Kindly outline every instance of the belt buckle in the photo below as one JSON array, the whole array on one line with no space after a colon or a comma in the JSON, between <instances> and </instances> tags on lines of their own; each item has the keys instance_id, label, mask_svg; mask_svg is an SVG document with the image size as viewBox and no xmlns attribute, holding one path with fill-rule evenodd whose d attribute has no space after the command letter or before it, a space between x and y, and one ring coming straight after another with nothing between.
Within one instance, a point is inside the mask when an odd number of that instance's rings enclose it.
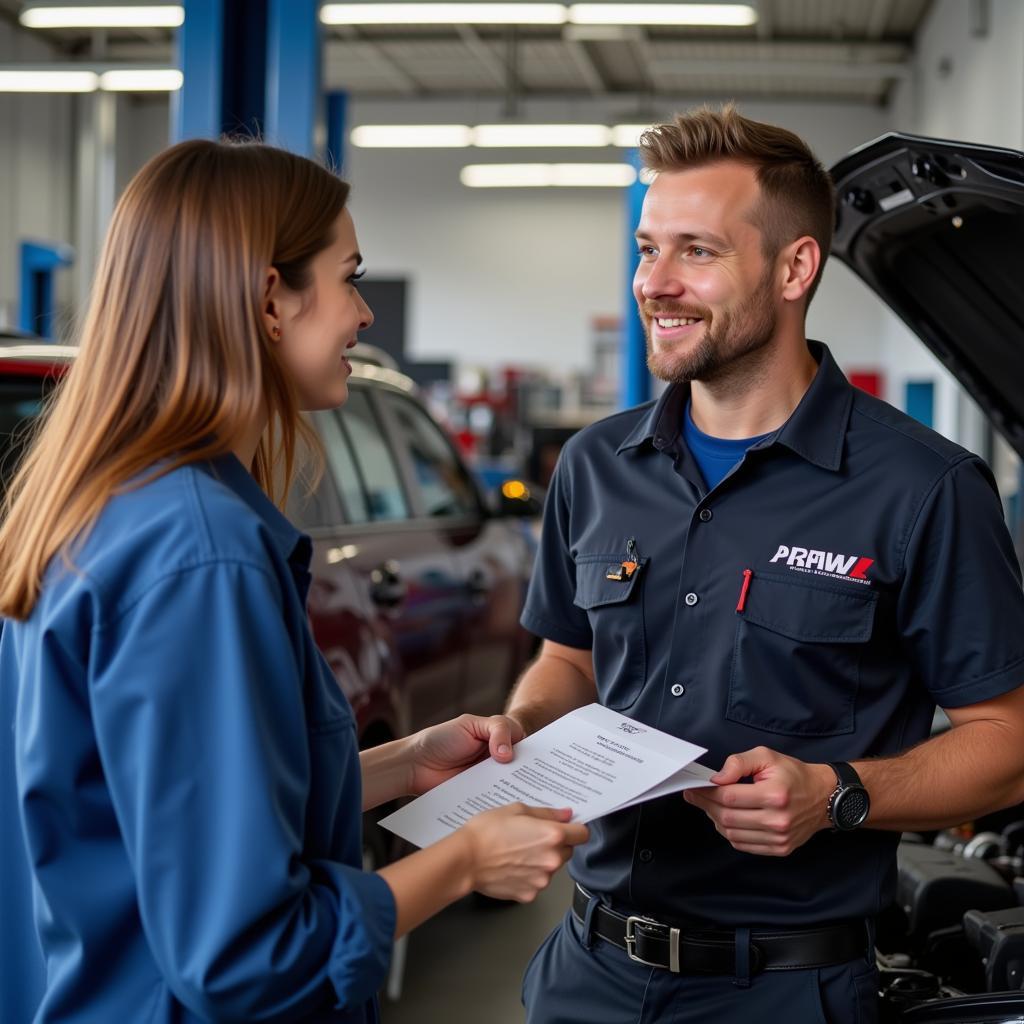
<instances>
[{"instance_id":1,"label":"belt buckle","mask_svg":"<svg viewBox=\"0 0 1024 1024\"><path fill-rule=\"evenodd\" d=\"M643 965L664 969L667 965L646 960L636 954L637 937L635 931L636 925L652 925L664 928L665 926L654 920L643 916L631 915L626 918L625 943L625 949L629 958L633 961ZM673 973L680 973L679 956L679 943L680 933L678 928L668 928L669 934L670 955L668 969Z\"/></svg>"}]
</instances>

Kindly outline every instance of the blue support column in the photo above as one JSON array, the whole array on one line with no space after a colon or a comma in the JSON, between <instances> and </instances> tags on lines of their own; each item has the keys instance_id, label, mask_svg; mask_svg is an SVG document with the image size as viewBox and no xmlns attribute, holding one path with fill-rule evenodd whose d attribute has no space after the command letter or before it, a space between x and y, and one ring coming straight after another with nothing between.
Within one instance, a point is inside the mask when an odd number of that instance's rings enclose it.
<instances>
[{"instance_id":1,"label":"blue support column","mask_svg":"<svg viewBox=\"0 0 1024 1024\"><path fill-rule=\"evenodd\" d=\"M619 399L621 408L628 408L648 401L651 395L651 380L646 361L646 338L642 323L637 313L632 284L638 261L637 249L634 234L640 219L647 188L638 178L626 191L627 234L627 277L625 294ZM641 168L639 152L632 149L629 159L638 172Z\"/></svg>"},{"instance_id":2,"label":"blue support column","mask_svg":"<svg viewBox=\"0 0 1024 1024\"><path fill-rule=\"evenodd\" d=\"M217 138L221 132L223 90L224 38L224 0L184 0L185 19L183 24L176 32L176 62L184 77L183 88L171 94L171 140L177 142L192 138Z\"/></svg>"},{"instance_id":3,"label":"blue support column","mask_svg":"<svg viewBox=\"0 0 1024 1024\"><path fill-rule=\"evenodd\" d=\"M185 20L177 35L177 62L184 75L183 88L173 95L171 136L175 142L190 138L216 138L223 134L262 135L264 129L267 69L267 0L185 0Z\"/></svg>"},{"instance_id":4,"label":"blue support column","mask_svg":"<svg viewBox=\"0 0 1024 1024\"><path fill-rule=\"evenodd\" d=\"M20 247L20 281L19 326L21 330L53 340L54 316L54 277L57 269L73 265L74 251L70 246L62 244L51 244L23 241Z\"/></svg>"},{"instance_id":5,"label":"blue support column","mask_svg":"<svg viewBox=\"0 0 1024 1024\"><path fill-rule=\"evenodd\" d=\"M347 128L347 117L348 95L344 92L332 92L327 95L327 136L326 163L338 173L343 174Z\"/></svg>"},{"instance_id":6,"label":"blue support column","mask_svg":"<svg viewBox=\"0 0 1024 1024\"><path fill-rule=\"evenodd\" d=\"M314 155L314 136L320 92L321 40L319 16L319 0L267 0L266 122L264 135L269 143L309 157Z\"/></svg>"}]
</instances>

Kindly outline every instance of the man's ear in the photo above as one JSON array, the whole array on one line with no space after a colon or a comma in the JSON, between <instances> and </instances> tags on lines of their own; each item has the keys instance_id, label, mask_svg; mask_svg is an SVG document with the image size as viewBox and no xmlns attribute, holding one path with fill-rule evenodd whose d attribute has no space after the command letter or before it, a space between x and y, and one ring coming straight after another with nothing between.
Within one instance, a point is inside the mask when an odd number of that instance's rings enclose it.
<instances>
[{"instance_id":1,"label":"man's ear","mask_svg":"<svg viewBox=\"0 0 1024 1024\"><path fill-rule=\"evenodd\" d=\"M797 301L805 295L814 281L822 262L820 247L812 236L803 236L783 249L785 273L783 284L782 297L789 302Z\"/></svg>"}]
</instances>

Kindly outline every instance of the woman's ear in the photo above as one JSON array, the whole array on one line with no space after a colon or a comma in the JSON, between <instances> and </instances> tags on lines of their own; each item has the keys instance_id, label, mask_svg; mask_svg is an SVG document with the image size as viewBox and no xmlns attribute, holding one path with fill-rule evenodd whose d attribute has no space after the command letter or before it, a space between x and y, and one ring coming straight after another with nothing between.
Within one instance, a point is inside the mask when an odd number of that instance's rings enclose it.
<instances>
[{"instance_id":1,"label":"woman's ear","mask_svg":"<svg viewBox=\"0 0 1024 1024\"><path fill-rule=\"evenodd\" d=\"M282 284L280 274L276 268L268 266L264 278L264 287L261 302L261 310L265 326L268 333L273 340L279 341L282 335L281 298Z\"/></svg>"}]
</instances>

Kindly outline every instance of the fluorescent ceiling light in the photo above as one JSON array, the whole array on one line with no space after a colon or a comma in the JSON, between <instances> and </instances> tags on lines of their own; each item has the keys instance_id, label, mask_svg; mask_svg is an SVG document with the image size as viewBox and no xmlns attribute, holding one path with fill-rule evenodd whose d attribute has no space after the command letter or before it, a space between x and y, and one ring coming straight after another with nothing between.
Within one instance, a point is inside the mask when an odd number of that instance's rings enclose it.
<instances>
[{"instance_id":1,"label":"fluorescent ceiling light","mask_svg":"<svg viewBox=\"0 0 1024 1024\"><path fill-rule=\"evenodd\" d=\"M96 91L99 84L99 77L96 72L85 70L40 70L0 70L0 93L16 92L21 93L86 93Z\"/></svg>"},{"instance_id":2,"label":"fluorescent ceiling light","mask_svg":"<svg viewBox=\"0 0 1024 1024\"><path fill-rule=\"evenodd\" d=\"M613 146L624 148L632 148L638 146L640 135L652 125L624 124L612 126L611 133Z\"/></svg>"},{"instance_id":3,"label":"fluorescent ceiling light","mask_svg":"<svg viewBox=\"0 0 1024 1024\"><path fill-rule=\"evenodd\" d=\"M469 2L439 3L326 3L321 10L320 16L322 23L330 25L389 24L564 24L567 17L566 6L560 3L473 3Z\"/></svg>"},{"instance_id":4,"label":"fluorescent ceiling light","mask_svg":"<svg viewBox=\"0 0 1024 1024\"><path fill-rule=\"evenodd\" d=\"M611 137L609 129L605 125L587 124L486 124L475 127L473 134L474 144L479 147L602 147L608 145Z\"/></svg>"},{"instance_id":5,"label":"fluorescent ceiling light","mask_svg":"<svg viewBox=\"0 0 1024 1024\"><path fill-rule=\"evenodd\" d=\"M574 3L569 8L569 21L576 24L748 26L757 23L757 13L752 6L744 4L682 3Z\"/></svg>"},{"instance_id":6,"label":"fluorescent ceiling light","mask_svg":"<svg viewBox=\"0 0 1024 1024\"><path fill-rule=\"evenodd\" d=\"M126 91L130 92L153 91L176 91L182 88L184 78L182 71L175 69L119 69L103 72L100 77L100 89L107 91Z\"/></svg>"},{"instance_id":7,"label":"fluorescent ceiling light","mask_svg":"<svg viewBox=\"0 0 1024 1024\"><path fill-rule=\"evenodd\" d=\"M27 4L21 12L19 19L22 25L32 28L178 27L184 23L184 8L180 4L166 5L39 5Z\"/></svg>"},{"instance_id":8,"label":"fluorescent ceiling light","mask_svg":"<svg viewBox=\"0 0 1024 1024\"><path fill-rule=\"evenodd\" d=\"M486 164L468 165L462 168L460 175L461 182L468 187L477 188L500 187L625 187L635 183L637 172L630 164L600 163L596 164Z\"/></svg>"},{"instance_id":9,"label":"fluorescent ceiling light","mask_svg":"<svg viewBox=\"0 0 1024 1024\"><path fill-rule=\"evenodd\" d=\"M428 125L363 125L354 128L350 135L351 144L361 148L455 148L468 147L472 141L472 131L470 127L463 125L426 124Z\"/></svg>"}]
</instances>

